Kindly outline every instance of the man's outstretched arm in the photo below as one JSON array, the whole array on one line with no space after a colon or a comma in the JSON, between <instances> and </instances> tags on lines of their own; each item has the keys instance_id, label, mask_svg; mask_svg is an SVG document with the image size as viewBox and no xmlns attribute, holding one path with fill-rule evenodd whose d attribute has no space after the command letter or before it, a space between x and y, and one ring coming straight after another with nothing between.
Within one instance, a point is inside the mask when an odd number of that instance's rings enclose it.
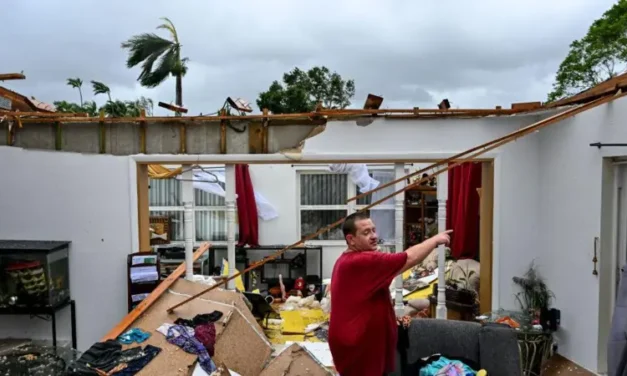
<instances>
[{"instance_id":1,"label":"man's outstretched arm","mask_svg":"<svg viewBox=\"0 0 627 376\"><path fill-rule=\"evenodd\" d=\"M404 252L407 253L407 259L405 264L399 274L401 274L419 264L436 248L440 245L448 246L450 243L450 234L454 230L447 230L432 237L420 243L409 248Z\"/></svg>"}]
</instances>

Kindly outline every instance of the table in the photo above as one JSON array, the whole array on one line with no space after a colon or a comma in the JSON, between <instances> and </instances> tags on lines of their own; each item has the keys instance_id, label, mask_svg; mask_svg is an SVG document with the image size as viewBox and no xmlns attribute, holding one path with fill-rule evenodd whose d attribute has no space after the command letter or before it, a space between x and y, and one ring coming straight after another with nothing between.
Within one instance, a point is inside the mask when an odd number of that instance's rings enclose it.
<instances>
[{"instance_id":1,"label":"table","mask_svg":"<svg viewBox=\"0 0 627 376\"><path fill-rule=\"evenodd\" d=\"M50 318L52 329L52 335L53 347L56 347L57 343L56 313L61 310L69 306L70 307L71 321L71 330L72 348L77 349L76 318L75 300L68 299L54 306L32 307L22 307L18 306L8 307L0 307L0 315L28 315L34 317L43 318L40 316L46 316ZM46 320L48 319L44 318L42 319Z\"/></svg>"},{"instance_id":2,"label":"table","mask_svg":"<svg viewBox=\"0 0 627 376\"><path fill-rule=\"evenodd\" d=\"M553 343L553 336L551 331L533 327L530 315L521 312L502 310L498 310L480 316L478 321L485 322L495 322L500 318L508 316L520 324L520 327L514 329L516 333L518 342L521 364L521 371L523 376L537 376L541 375L543 366L550 356Z\"/></svg>"}]
</instances>

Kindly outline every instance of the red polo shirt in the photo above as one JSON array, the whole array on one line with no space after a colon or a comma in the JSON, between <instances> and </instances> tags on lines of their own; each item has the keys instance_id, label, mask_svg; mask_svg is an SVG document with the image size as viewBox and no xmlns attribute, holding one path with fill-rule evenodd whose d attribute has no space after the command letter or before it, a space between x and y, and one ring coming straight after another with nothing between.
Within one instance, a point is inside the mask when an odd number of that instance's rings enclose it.
<instances>
[{"instance_id":1,"label":"red polo shirt","mask_svg":"<svg viewBox=\"0 0 627 376\"><path fill-rule=\"evenodd\" d=\"M340 376L380 376L387 372L394 372L397 336L396 318L391 301L389 286L393 280L401 271L407 260L407 254L403 252L391 254L374 251L363 251L361 252L345 252L337 260L333 270L331 282L331 314L328 340L335 367Z\"/></svg>"}]
</instances>

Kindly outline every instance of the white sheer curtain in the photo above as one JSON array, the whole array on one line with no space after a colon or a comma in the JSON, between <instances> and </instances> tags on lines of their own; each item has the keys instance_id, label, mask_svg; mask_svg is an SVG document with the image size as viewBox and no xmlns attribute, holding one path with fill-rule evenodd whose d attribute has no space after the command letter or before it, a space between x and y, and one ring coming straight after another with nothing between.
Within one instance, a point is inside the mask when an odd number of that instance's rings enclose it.
<instances>
[{"instance_id":1,"label":"white sheer curtain","mask_svg":"<svg viewBox=\"0 0 627 376\"><path fill-rule=\"evenodd\" d=\"M370 209L370 216L372 220L377 228L377 232L380 239L387 243L393 244L395 241L395 223L394 198L392 197L382 203ZM375 171L373 173L373 179L377 181L382 185L394 180L394 171ZM396 186L392 185L373 193L371 202L375 202L384 197L393 193Z\"/></svg>"}]
</instances>

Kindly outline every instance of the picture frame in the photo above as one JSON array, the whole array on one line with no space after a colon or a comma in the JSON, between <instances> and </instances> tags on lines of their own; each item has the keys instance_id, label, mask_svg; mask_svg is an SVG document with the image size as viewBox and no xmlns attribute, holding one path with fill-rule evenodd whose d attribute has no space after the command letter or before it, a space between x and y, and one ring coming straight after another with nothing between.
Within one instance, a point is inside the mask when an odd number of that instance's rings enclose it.
<instances>
[{"instance_id":1,"label":"picture frame","mask_svg":"<svg viewBox=\"0 0 627 376\"><path fill-rule=\"evenodd\" d=\"M150 240L150 245L154 245L171 244L171 221L170 217L166 216L149 216Z\"/></svg>"}]
</instances>

